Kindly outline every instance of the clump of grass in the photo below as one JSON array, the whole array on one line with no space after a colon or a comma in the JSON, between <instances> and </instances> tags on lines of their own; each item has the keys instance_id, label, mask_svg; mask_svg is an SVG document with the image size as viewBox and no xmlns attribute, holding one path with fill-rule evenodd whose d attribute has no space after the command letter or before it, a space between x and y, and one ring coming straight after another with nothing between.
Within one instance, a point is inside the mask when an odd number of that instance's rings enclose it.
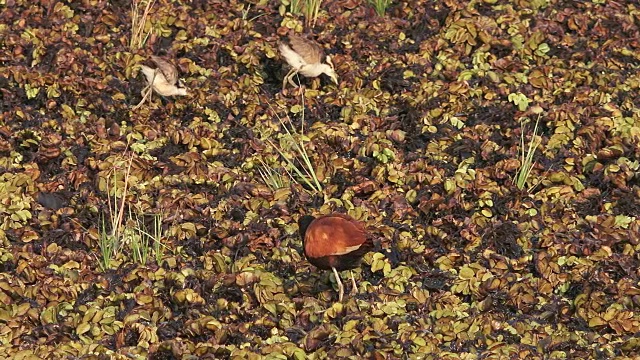
<instances>
[{"instance_id":1,"label":"clump of grass","mask_svg":"<svg viewBox=\"0 0 640 360\"><path fill-rule=\"evenodd\" d=\"M289 8L289 12L293 14L300 14L302 9L302 4L301 0L289 0L288 2Z\"/></svg>"},{"instance_id":2,"label":"clump of grass","mask_svg":"<svg viewBox=\"0 0 640 360\"><path fill-rule=\"evenodd\" d=\"M520 142L521 148L521 164L516 176L513 180L518 189L522 190L529 181L530 174L534 164L533 159L536 149L541 143L542 139L537 134L538 124L539 126L540 115L536 121L531 139L527 147L525 143L525 126L523 123ZM530 191L534 186L529 186Z\"/></svg>"},{"instance_id":3,"label":"clump of grass","mask_svg":"<svg viewBox=\"0 0 640 360\"><path fill-rule=\"evenodd\" d=\"M278 9L281 16L284 16L285 13L288 12L294 15L299 15L302 13L303 5L303 1L301 0L281 0L280 2L281 4Z\"/></svg>"},{"instance_id":4,"label":"clump of grass","mask_svg":"<svg viewBox=\"0 0 640 360\"><path fill-rule=\"evenodd\" d=\"M160 264L164 255L164 252L168 247L160 241L166 236L162 228L162 223L164 218L162 213L158 213L153 215L154 218L152 231L153 236L153 251L155 256L156 264Z\"/></svg>"},{"instance_id":5,"label":"clump of grass","mask_svg":"<svg viewBox=\"0 0 640 360\"><path fill-rule=\"evenodd\" d=\"M106 271L112 267L112 261L118 253L119 249L119 245L118 238L108 233L107 227L104 215L101 218L101 224L98 241L98 246L100 250L100 255L98 259L99 264L102 271Z\"/></svg>"},{"instance_id":6,"label":"clump of grass","mask_svg":"<svg viewBox=\"0 0 640 360\"><path fill-rule=\"evenodd\" d=\"M290 176L285 176L282 172L286 172L286 168L284 171L275 167L270 166L261 159L259 159L261 166L258 171L264 183L273 191L286 187L289 183L288 179Z\"/></svg>"},{"instance_id":7,"label":"clump of grass","mask_svg":"<svg viewBox=\"0 0 640 360\"><path fill-rule=\"evenodd\" d=\"M380 16L384 16L387 8L389 7L392 1L393 0L368 0L369 3L373 6L376 13Z\"/></svg>"},{"instance_id":8,"label":"clump of grass","mask_svg":"<svg viewBox=\"0 0 640 360\"><path fill-rule=\"evenodd\" d=\"M130 157L127 161L127 166L123 180L119 182L117 171L113 170L113 184L107 179L106 187L107 192L108 214L102 214L98 244L100 251L99 264L102 271L112 268L114 259L123 253L123 249L129 249L127 253L132 261L143 265L147 263L151 254L155 255L156 262L160 263L166 247L162 242L164 235L162 228L163 214L153 214L153 225L149 227L144 223L144 215L132 209L131 205L126 203L129 187L131 167L134 158Z\"/></svg>"},{"instance_id":9,"label":"clump of grass","mask_svg":"<svg viewBox=\"0 0 640 360\"><path fill-rule=\"evenodd\" d=\"M102 215L100 234L98 242L100 250L100 265L103 270L111 268L112 261L119 253L122 245L121 241L123 236L123 222L125 210L125 200L128 190L128 185L132 162L132 157L130 157L127 166L121 191L118 187L118 172L114 168L113 175L113 184L109 184L109 178L107 178L107 199L109 215ZM107 216L109 219L109 226L107 226L106 221ZM120 198L117 197L120 192ZM109 189L113 190L111 193Z\"/></svg>"},{"instance_id":10,"label":"clump of grass","mask_svg":"<svg viewBox=\"0 0 640 360\"><path fill-rule=\"evenodd\" d=\"M151 33L152 29L150 26L147 30L147 24L149 17L150 11L156 0L132 0L131 19L131 29L130 50L137 50L143 47Z\"/></svg>"},{"instance_id":11,"label":"clump of grass","mask_svg":"<svg viewBox=\"0 0 640 360\"><path fill-rule=\"evenodd\" d=\"M305 23L308 28L312 28L315 27L319 13L320 7L322 0L304 0L304 8L303 12L305 17Z\"/></svg>"},{"instance_id":12,"label":"clump of grass","mask_svg":"<svg viewBox=\"0 0 640 360\"><path fill-rule=\"evenodd\" d=\"M133 261L142 264L146 264L151 253L155 254L156 263L160 263L166 246L161 241L164 235L162 228L162 214L152 214L153 224L150 228L144 223L144 217L130 209L129 214L129 220L127 228L129 234L128 239L130 239L130 248Z\"/></svg>"},{"instance_id":13,"label":"clump of grass","mask_svg":"<svg viewBox=\"0 0 640 360\"><path fill-rule=\"evenodd\" d=\"M274 146L283 159L285 160L288 166L288 172L293 181L299 182L301 181L309 187L314 193L318 193L322 191L322 187L316 175L316 172L305 148L305 138L303 134L298 134L295 129L289 117L287 117L289 122L290 128L279 118L286 132L284 139L287 147L292 148L296 152L295 160L296 158L301 165L297 165L293 160L288 157L280 147Z\"/></svg>"},{"instance_id":14,"label":"clump of grass","mask_svg":"<svg viewBox=\"0 0 640 360\"><path fill-rule=\"evenodd\" d=\"M304 185L311 190L312 193L318 193L322 192L322 186L316 174L315 169L306 149L306 143L310 141L304 134L304 95L302 95L302 125L299 133L295 128L290 117L287 115L285 119L279 116L277 112L270 106L285 131L281 138L280 145L276 145L272 140L267 141L278 153L285 162L284 170L292 181ZM276 187L280 187L284 184L282 172L276 170L267 166L263 163L263 167L261 171L261 176L269 188ZM289 154L293 152L293 157Z\"/></svg>"}]
</instances>

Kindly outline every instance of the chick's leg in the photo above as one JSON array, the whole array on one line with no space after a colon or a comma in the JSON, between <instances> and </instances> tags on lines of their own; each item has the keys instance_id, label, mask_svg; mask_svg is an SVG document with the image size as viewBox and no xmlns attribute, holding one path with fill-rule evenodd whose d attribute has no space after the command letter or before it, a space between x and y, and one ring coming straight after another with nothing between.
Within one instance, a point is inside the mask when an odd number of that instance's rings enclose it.
<instances>
[{"instance_id":1,"label":"chick's leg","mask_svg":"<svg viewBox=\"0 0 640 360\"><path fill-rule=\"evenodd\" d=\"M292 81L291 77L296 73L296 70L292 68L283 79L283 91L286 87L287 81L295 87L295 85Z\"/></svg>"},{"instance_id":2,"label":"chick's leg","mask_svg":"<svg viewBox=\"0 0 640 360\"><path fill-rule=\"evenodd\" d=\"M300 86L293 81L294 75L295 77L298 72L298 71L294 69L288 79L289 83L290 84L294 87L298 87Z\"/></svg>"}]
</instances>

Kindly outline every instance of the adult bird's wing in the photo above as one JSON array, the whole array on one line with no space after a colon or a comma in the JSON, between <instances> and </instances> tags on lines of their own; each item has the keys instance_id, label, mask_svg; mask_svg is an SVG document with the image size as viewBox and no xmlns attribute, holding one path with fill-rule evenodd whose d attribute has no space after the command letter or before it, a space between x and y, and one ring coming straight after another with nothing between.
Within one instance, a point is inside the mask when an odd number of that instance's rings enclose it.
<instances>
[{"instance_id":1,"label":"adult bird's wing","mask_svg":"<svg viewBox=\"0 0 640 360\"><path fill-rule=\"evenodd\" d=\"M313 228L308 230L305 237L307 239L315 239L318 243L312 243L305 240L305 253L311 257L321 257L331 255L339 256L370 249L371 245L367 238L366 231L363 225L347 215L339 214L334 214L318 217L313 223Z\"/></svg>"}]
</instances>

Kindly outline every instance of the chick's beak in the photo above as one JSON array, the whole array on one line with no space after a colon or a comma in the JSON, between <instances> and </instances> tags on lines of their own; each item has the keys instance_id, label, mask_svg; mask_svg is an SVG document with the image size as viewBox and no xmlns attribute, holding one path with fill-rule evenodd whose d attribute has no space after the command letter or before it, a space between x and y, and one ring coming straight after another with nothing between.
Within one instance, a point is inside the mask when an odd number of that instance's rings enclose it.
<instances>
[{"instance_id":1,"label":"chick's beak","mask_svg":"<svg viewBox=\"0 0 640 360\"><path fill-rule=\"evenodd\" d=\"M330 74L330 79L337 85L338 85L338 81L337 76L334 72L333 74Z\"/></svg>"}]
</instances>

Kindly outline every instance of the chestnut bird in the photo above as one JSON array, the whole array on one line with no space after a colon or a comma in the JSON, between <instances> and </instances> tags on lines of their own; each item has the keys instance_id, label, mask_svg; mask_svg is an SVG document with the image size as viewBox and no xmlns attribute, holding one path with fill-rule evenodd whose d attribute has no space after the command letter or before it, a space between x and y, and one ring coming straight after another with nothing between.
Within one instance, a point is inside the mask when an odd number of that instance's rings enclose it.
<instances>
[{"instance_id":1,"label":"chestnut bird","mask_svg":"<svg viewBox=\"0 0 640 360\"><path fill-rule=\"evenodd\" d=\"M339 301L342 302L344 290L338 271L350 270L358 267L361 259L372 248L373 244L362 223L345 214L334 213L316 217L308 215L302 216L298 221L299 233L302 238L305 256L312 265L324 270L332 270L335 276L339 291ZM353 288L350 295L357 293L357 286L352 272L351 274Z\"/></svg>"}]
</instances>

